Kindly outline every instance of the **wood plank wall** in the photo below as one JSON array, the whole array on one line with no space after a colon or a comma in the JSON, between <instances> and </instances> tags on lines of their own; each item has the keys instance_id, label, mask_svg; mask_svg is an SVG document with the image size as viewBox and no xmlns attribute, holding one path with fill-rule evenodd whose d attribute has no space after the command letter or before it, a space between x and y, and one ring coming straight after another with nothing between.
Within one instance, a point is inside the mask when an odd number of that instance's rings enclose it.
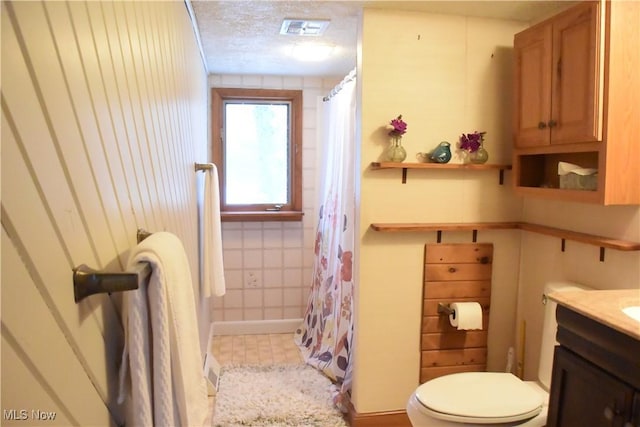
<instances>
[{"instance_id":1,"label":"wood plank wall","mask_svg":"<svg viewBox=\"0 0 640 427\"><path fill-rule=\"evenodd\" d=\"M493 244L425 244L424 277L422 321L420 383L440 376L453 373L486 370L488 326L490 307ZM438 303L466 302L475 301L481 304L483 312L483 329L466 331L451 327L448 316L437 313Z\"/></svg>"},{"instance_id":2,"label":"wood plank wall","mask_svg":"<svg viewBox=\"0 0 640 427\"><path fill-rule=\"evenodd\" d=\"M207 160L207 76L184 2L2 2L2 203L2 322L2 395L3 425L43 425L35 410L56 414L46 425L116 425L124 423L122 408L115 402L123 334L119 314L119 296L96 295L76 305L73 300L71 269L83 262L93 268L121 271L126 265L129 248L136 244L136 228L171 231L183 240L190 262L194 287L198 296L198 179L192 163ZM201 337L205 337L209 326L207 305L199 301Z\"/></svg>"}]
</instances>

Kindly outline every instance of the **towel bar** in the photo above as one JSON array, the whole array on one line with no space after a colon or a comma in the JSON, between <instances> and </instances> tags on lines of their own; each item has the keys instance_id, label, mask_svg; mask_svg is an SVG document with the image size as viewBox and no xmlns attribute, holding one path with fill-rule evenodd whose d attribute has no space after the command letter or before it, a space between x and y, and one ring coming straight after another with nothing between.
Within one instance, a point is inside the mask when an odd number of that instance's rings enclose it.
<instances>
[{"instance_id":1,"label":"towel bar","mask_svg":"<svg viewBox=\"0 0 640 427\"><path fill-rule=\"evenodd\" d=\"M151 273L151 265L146 262L142 262L135 265L132 271L109 273L94 270L83 264L73 269L74 299L76 303L93 294L104 293L118 292L138 289L141 280L147 280Z\"/></svg>"},{"instance_id":2,"label":"towel bar","mask_svg":"<svg viewBox=\"0 0 640 427\"><path fill-rule=\"evenodd\" d=\"M214 164L210 163L194 163L194 166L195 172L202 171L212 170L214 166Z\"/></svg>"},{"instance_id":3,"label":"towel bar","mask_svg":"<svg viewBox=\"0 0 640 427\"><path fill-rule=\"evenodd\" d=\"M137 243L139 243L151 235L152 233L149 232L141 228L137 230L136 239L137 237Z\"/></svg>"},{"instance_id":4,"label":"towel bar","mask_svg":"<svg viewBox=\"0 0 640 427\"><path fill-rule=\"evenodd\" d=\"M78 303L85 298L93 294L104 293L118 292L138 289L140 281L148 279L151 273L151 267L149 263L145 262L140 262L135 265L131 271L119 272L105 272L92 269L83 263L73 269L74 301ZM140 228L137 232L136 238L138 243L149 237L152 233Z\"/></svg>"}]
</instances>

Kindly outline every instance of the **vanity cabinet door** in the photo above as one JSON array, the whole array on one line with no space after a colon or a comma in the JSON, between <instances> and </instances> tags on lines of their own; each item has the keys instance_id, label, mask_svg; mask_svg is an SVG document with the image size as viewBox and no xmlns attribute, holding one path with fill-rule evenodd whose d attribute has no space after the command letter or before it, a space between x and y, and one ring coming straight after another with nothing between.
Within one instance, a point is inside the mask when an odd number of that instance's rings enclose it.
<instances>
[{"instance_id":1,"label":"vanity cabinet door","mask_svg":"<svg viewBox=\"0 0 640 427\"><path fill-rule=\"evenodd\" d=\"M568 350L562 347L556 347L550 394L550 403L547 423L547 427L571 427L586 426L593 427L616 426L623 427L631 418L631 412L634 394L633 388Z\"/></svg>"},{"instance_id":2,"label":"vanity cabinet door","mask_svg":"<svg viewBox=\"0 0 640 427\"><path fill-rule=\"evenodd\" d=\"M637 391L634 395L633 412L633 414L631 420L623 426L626 427L640 427L640 391Z\"/></svg>"}]
</instances>

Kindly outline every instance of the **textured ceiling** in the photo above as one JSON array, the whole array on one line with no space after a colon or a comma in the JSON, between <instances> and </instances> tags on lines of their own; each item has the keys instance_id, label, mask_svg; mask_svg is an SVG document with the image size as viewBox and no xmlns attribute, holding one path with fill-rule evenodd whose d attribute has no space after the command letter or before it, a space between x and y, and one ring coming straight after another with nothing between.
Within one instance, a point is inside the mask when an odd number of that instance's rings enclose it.
<instances>
[{"instance_id":1,"label":"textured ceiling","mask_svg":"<svg viewBox=\"0 0 640 427\"><path fill-rule=\"evenodd\" d=\"M356 66L356 52L358 17L362 7L389 8L424 12L498 18L532 22L574 2L560 1L339 1L300 0L296 1L256 0L236 0L214 1L192 0L191 4L195 14L209 73L214 74L243 74L342 77ZM285 36L278 34L284 18L330 19L331 23L322 37ZM319 62L304 62L295 60L287 52L294 44L317 42L336 46L332 58Z\"/></svg>"}]
</instances>

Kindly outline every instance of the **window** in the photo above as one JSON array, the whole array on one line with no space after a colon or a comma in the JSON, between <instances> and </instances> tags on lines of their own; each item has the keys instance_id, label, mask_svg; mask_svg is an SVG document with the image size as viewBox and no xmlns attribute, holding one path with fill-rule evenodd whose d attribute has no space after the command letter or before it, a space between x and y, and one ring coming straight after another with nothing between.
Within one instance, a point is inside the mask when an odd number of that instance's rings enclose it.
<instances>
[{"instance_id":1,"label":"window","mask_svg":"<svg viewBox=\"0 0 640 427\"><path fill-rule=\"evenodd\" d=\"M302 138L302 90L281 90L214 88L212 92L212 142L213 160L219 170L220 182L221 216L223 221L272 221L302 220L302 180L301 176Z\"/></svg>"}]
</instances>

